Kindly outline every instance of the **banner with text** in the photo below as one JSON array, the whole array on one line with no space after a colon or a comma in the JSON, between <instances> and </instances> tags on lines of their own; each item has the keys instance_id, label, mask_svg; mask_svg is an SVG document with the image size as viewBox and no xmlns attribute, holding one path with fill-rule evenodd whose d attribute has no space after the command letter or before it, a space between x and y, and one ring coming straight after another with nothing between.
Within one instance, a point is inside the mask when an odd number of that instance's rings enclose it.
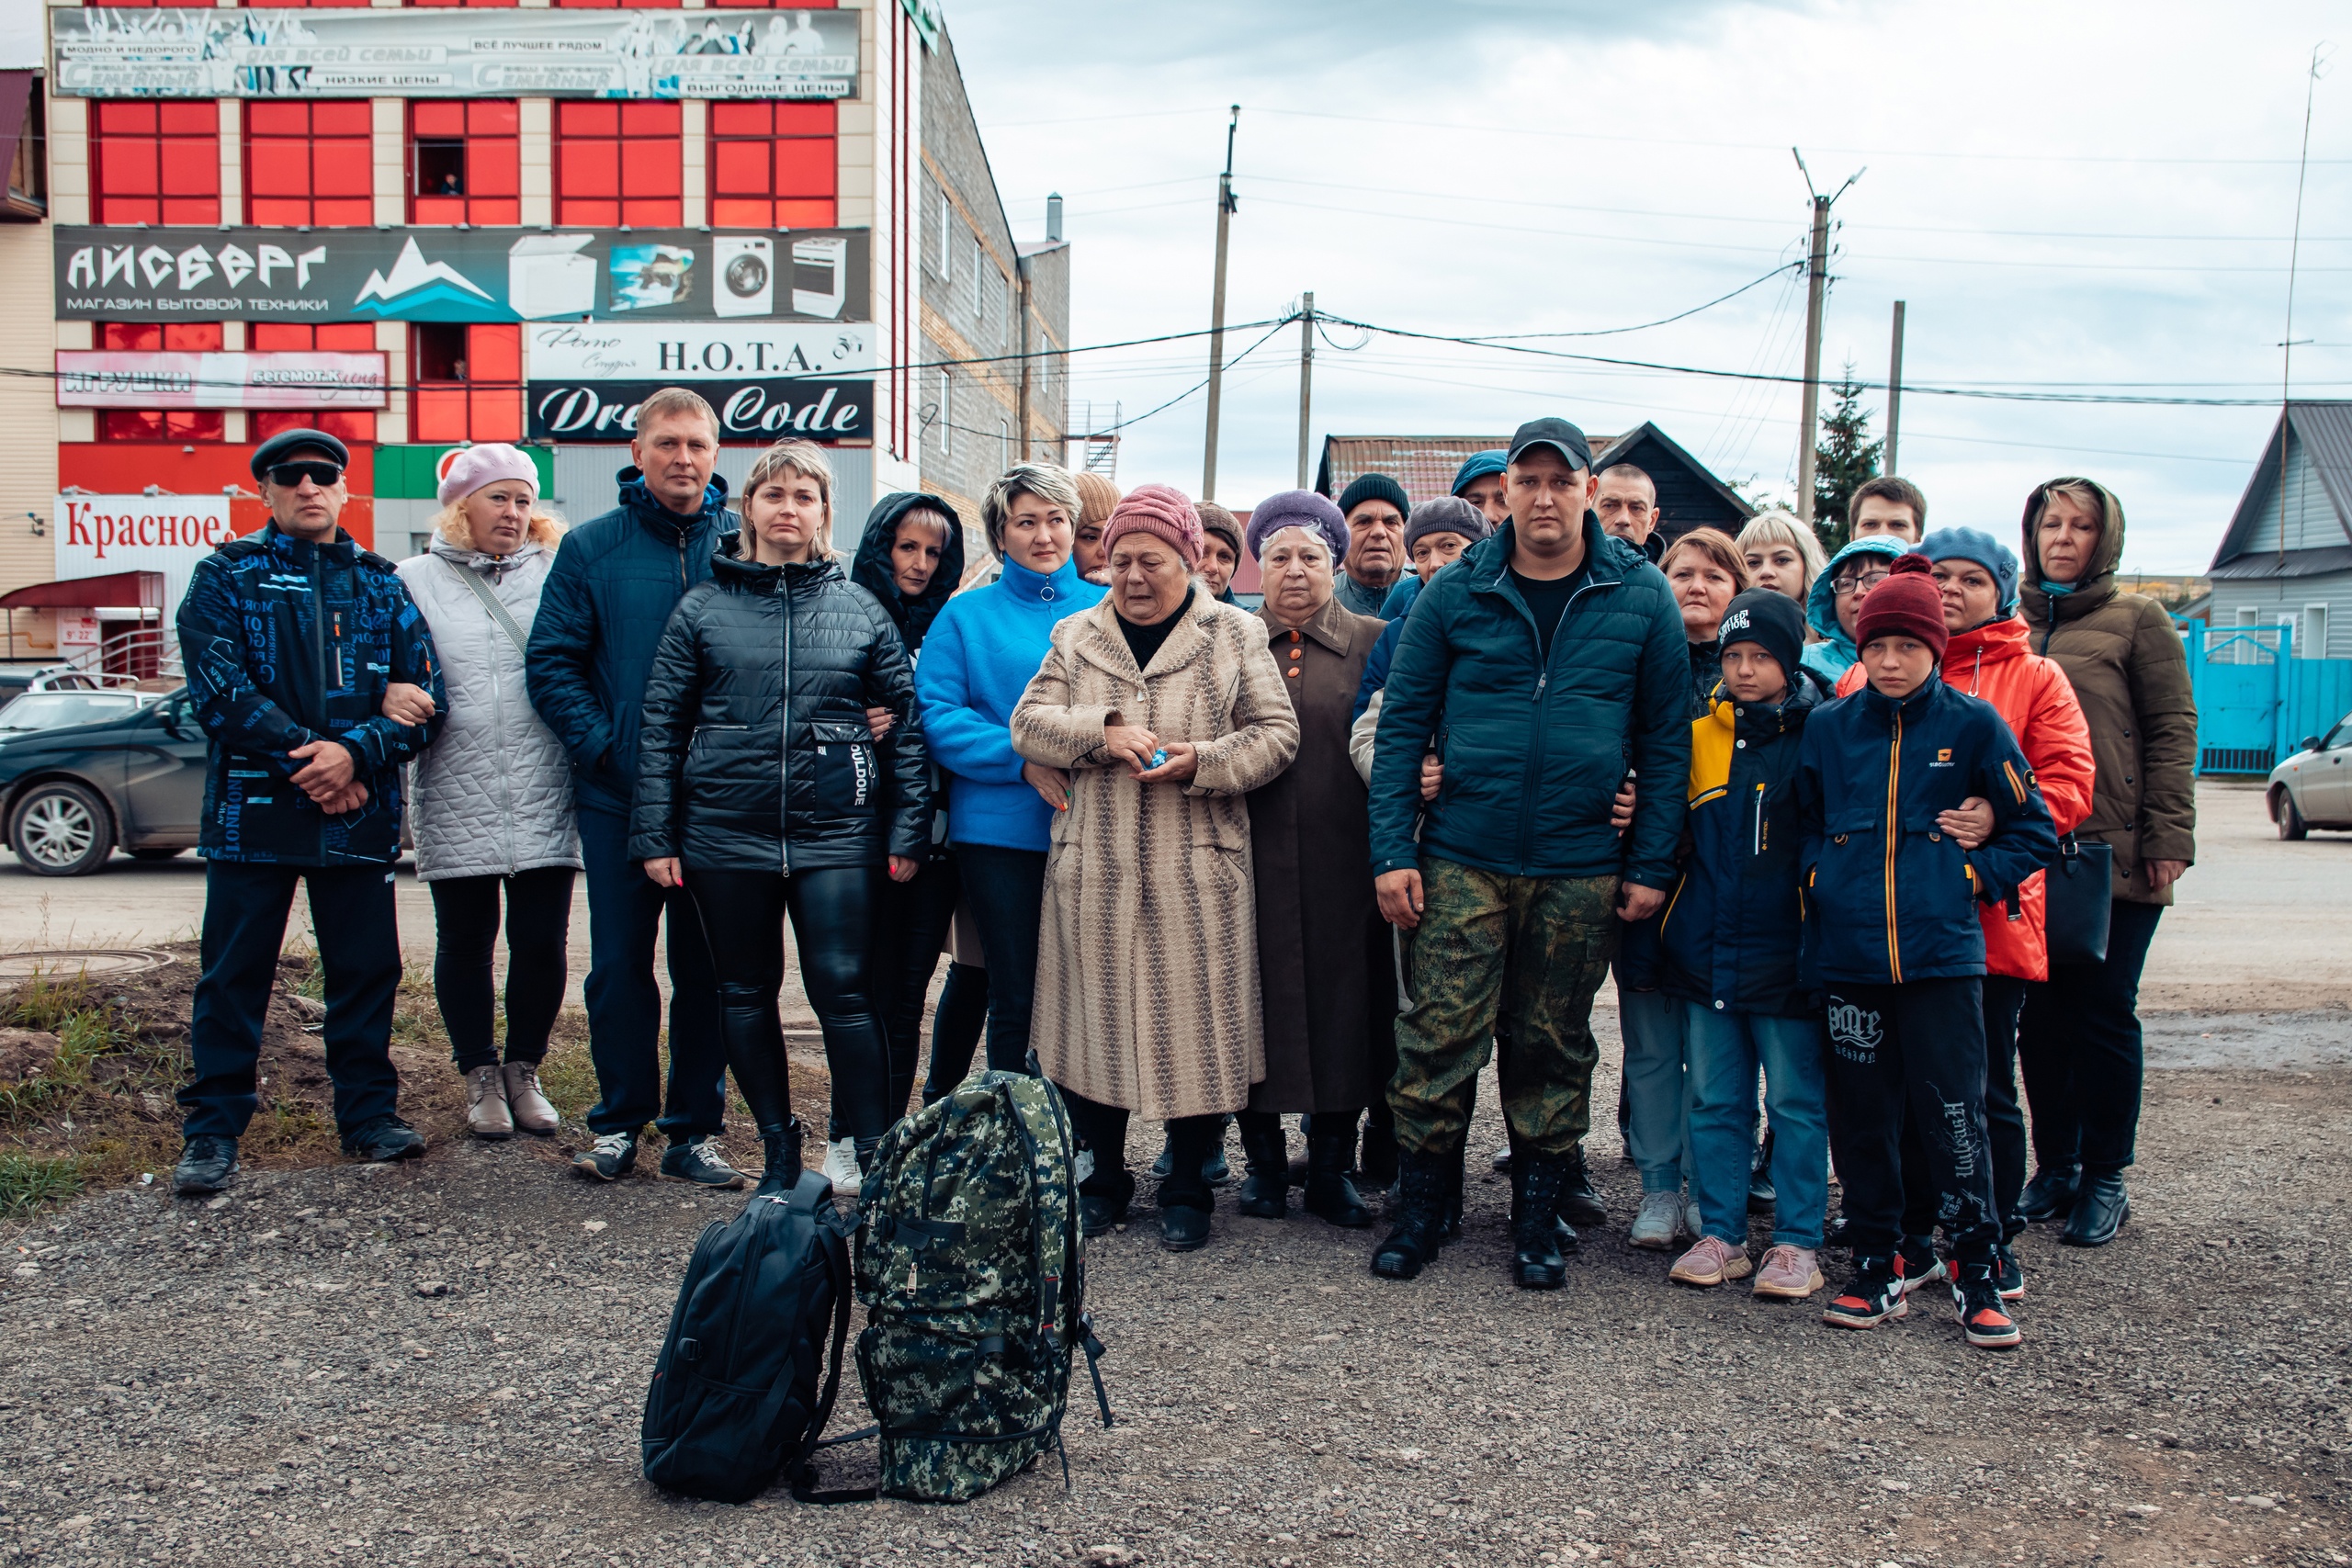
<instances>
[{"instance_id":1,"label":"banner with text","mask_svg":"<svg viewBox=\"0 0 2352 1568\"><path fill-rule=\"evenodd\" d=\"M381 409L387 406L388 356L383 353L58 351L56 355L58 407L164 409Z\"/></svg>"},{"instance_id":2,"label":"banner with text","mask_svg":"<svg viewBox=\"0 0 2352 1568\"><path fill-rule=\"evenodd\" d=\"M721 441L746 442L799 437L820 442L869 439L873 434L871 378L695 378L693 385L718 412ZM568 442L627 442L634 436L639 404L654 392L681 379L612 380L608 379L540 380L535 377L526 386L529 439Z\"/></svg>"},{"instance_id":3,"label":"banner with text","mask_svg":"<svg viewBox=\"0 0 2352 1568\"><path fill-rule=\"evenodd\" d=\"M475 9L194 9L108 7L53 10L54 91L63 96L209 98L554 96L616 98L842 99L857 95L860 17L854 9L795 9L762 13Z\"/></svg>"},{"instance_id":4,"label":"banner with text","mask_svg":"<svg viewBox=\"0 0 2352 1568\"><path fill-rule=\"evenodd\" d=\"M524 231L509 229L152 229L61 227L52 231L58 320L415 321L480 322L561 318L641 321L775 320L861 323L870 318L870 230L857 229L720 233L686 230Z\"/></svg>"},{"instance_id":5,"label":"banner with text","mask_svg":"<svg viewBox=\"0 0 2352 1568\"><path fill-rule=\"evenodd\" d=\"M224 495L58 495L54 502L55 577L62 581L136 570L160 570L166 579L164 622L171 623L198 562L233 536L230 498Z\"/></svg>"},{"instance_id":6,"label":"banner with text","mask_svg":"<svg viewBox=\"0 0 2352 1568\"><path fill-rule=\"evenodd\" d=\"M552 380L598 378L699 380L802 375L835 375L873 370L876 363L872 329L863 324L834 326L768 326L749 324L553 322L535 325L525 335L526 372L530 378Z\"/></svg>"}]
</instances>

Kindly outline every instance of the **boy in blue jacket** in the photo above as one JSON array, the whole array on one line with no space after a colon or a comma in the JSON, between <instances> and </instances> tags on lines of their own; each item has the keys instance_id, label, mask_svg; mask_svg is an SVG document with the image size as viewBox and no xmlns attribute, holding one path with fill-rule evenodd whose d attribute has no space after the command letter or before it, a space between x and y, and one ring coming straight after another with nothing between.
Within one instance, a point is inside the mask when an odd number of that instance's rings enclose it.
<instances>
[{"instance_id":1,"label":"boy in blue jacket","mask_svg":"<svg viewBox=\"0 0 2352 1568\"><path fill-rule=\"evenodd\" d=\"M1903 1197L1900 1147L1905 1104L1925 1137L1940 1223L1954 1241L1953 1302L1971 1345L2007 1349L2021 1337L1998 1294L1994 1249L2002 1234L1994 1198L1983 1096L1985 1054L1979 992L1986 964L1977 904L2003 902L2056 854L2056 832L2030 767L1997 710L1936 678L1947 640L1939 597L1925 557L1903 556L1862 604L1855 632L1867 687L1820 709L1806 727L1797 784L1804 825L1804 875L1818 926L1818 965L1826 992L1830 1131L1854 1255L1854 1278L1824 1314L1827 1324L1862 1329L1906 1313L1906 1294L1931 1278L1907 1279L1900 1249ZM1972 795L1992 803L1995 829L1977 851L1962 851L1944 819Z\"/></svg>"}]
</instances>

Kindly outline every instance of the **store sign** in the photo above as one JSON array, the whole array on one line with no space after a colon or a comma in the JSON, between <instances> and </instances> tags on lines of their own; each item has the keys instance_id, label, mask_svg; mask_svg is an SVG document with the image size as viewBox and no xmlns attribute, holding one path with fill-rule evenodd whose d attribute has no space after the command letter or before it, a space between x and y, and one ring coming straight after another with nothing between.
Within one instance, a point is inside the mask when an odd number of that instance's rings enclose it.
<instances>
[{"instance_id":1,"label":"store sign","mask_svg":"<svg viewBox=\"0 0 2352 1568\"><path fill-rule=\"evenodd\" d=\"M555 319L868 321L871 231L861 229L721 233L687 230L323 230L62 227L53 231L58 320L170 320L506 321Z\"/></svg>"},{"instance_id":2,"label":"store sign","mask_svg":"<svg viewBox=\"0 0 2352 1568\"><path fill-rule=\"evenodd\" d=\"M60 407L163 409L381 409L388 405L388 356L382 353L58 351L57 403Z\"/></svg>"},{"instance_id":3,"label":"store sign","mask_svg":"<svg viewBox=\"0 0 2352 1568\"><path fill-rule=\"evenodd\" d=\"M619 98L842 99L856 96L859 63L859 17L854 9L799 9L753 13L476 9L107 9L54 10L52 91L63 96L200 98L554 96Z\"/></svg>"},{"instance_id":4,"label":"store sign","mask_svg":"<svg viewBox=\"0 0 2352 1568\"><path fill-rule=\"evenodd\" d=\"M187 591L196 564L234 536L227 495L58 495L54 501L55 577L63 581L136 570L158 570L165 576L164 619L169 622Z\"/></svg>"},{"instance_id":5,"label":"store sign","mask_svg":"<svg viewBox=\"0 0 2352 1568\"><path fill-rule=\"evenodd\" d=\"M800 437L822 442L872 437L872 379L737 378L721 380L695 379L694 386L718 412L721 441L745 442ZM612 380L608 379L540 380L535 373L526 388L529 439L567 442L628 442L635 434L638 408L648 396L681 379Z\"/></svg>"},{"instance_id":6,"label":"store sign","mask_svg":"<svg viewBox=\"0 0 2352 1568\"><path fill-rule=\"evenodd\" d=\"M829 326L566 322L534 325L525 335L526 376L534 379L634 379L705 380L803 375L828 376L876 368L873 330L865 324Z\"/></svg>"}]
</instances>

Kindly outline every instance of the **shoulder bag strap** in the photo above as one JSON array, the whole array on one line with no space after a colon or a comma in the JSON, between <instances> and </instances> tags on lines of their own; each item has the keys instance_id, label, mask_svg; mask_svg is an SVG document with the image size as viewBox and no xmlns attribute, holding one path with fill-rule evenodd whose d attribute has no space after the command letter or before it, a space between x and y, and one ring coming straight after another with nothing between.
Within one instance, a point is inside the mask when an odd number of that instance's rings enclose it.
<instances>
[{"instance_id":1,"label":"shoulder bag strap","mask_svg":"<svg viewBox=\"0 0 2352 1568\"><path fill-rule=\"evenodd\" d=\"M526 654L527 640L515 622L480 573L465 567L452 566L453 570L481 603L519 654Z\"/></svg>"}]
</instances>

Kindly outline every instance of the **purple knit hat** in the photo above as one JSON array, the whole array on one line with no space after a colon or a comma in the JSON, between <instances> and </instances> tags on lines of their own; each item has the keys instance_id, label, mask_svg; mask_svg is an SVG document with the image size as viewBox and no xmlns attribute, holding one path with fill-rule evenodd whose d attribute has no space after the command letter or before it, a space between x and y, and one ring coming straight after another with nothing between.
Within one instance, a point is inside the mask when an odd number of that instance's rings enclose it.
<instances>
[{"instance_id":1,"label":"purple knit hat","mask_svg":"<svg viewBox=\"0 0 2352 1568\"><path fill-rule=\"evenodd\" d=\"M1100 542L1106 558L1118 539L1127 533L1145 532L1163 539L1177 549L1188 570L1198 569L1205 534L1193 502L1181 491L1166 485L1144 484L1125 495L1112 510Z\"/></svg>"},{"instance_id":2,"label":"purple knit hat","mask_svg":"<svg viewBox=\"0 0 2352 1568\"><path fill-rule=\"evenodd\" d=\"M1246 543L1253 558L1261 558L1265 540L1283 528L1296 527L1319 534L1329 546L1335 564L1346 557L1351 534L1340 509L1329 499L1313 491L1295 490L1276 493L1257 504L1250 515Z\"/></svg>"},{"instance_id":3,"label":"purple knit hat","mask_svg":"<svg viewBox=\"0 0 2352 1568\"><path fill-rule=\"evenodd\" d=\"M448 455L436 491L438 502L447 506L492 483L503 480L516 480L529 484L535 498L540 487L540 475L530 456L509 444L481 444L457 450Z\"/></svg>"}]
</instances>

